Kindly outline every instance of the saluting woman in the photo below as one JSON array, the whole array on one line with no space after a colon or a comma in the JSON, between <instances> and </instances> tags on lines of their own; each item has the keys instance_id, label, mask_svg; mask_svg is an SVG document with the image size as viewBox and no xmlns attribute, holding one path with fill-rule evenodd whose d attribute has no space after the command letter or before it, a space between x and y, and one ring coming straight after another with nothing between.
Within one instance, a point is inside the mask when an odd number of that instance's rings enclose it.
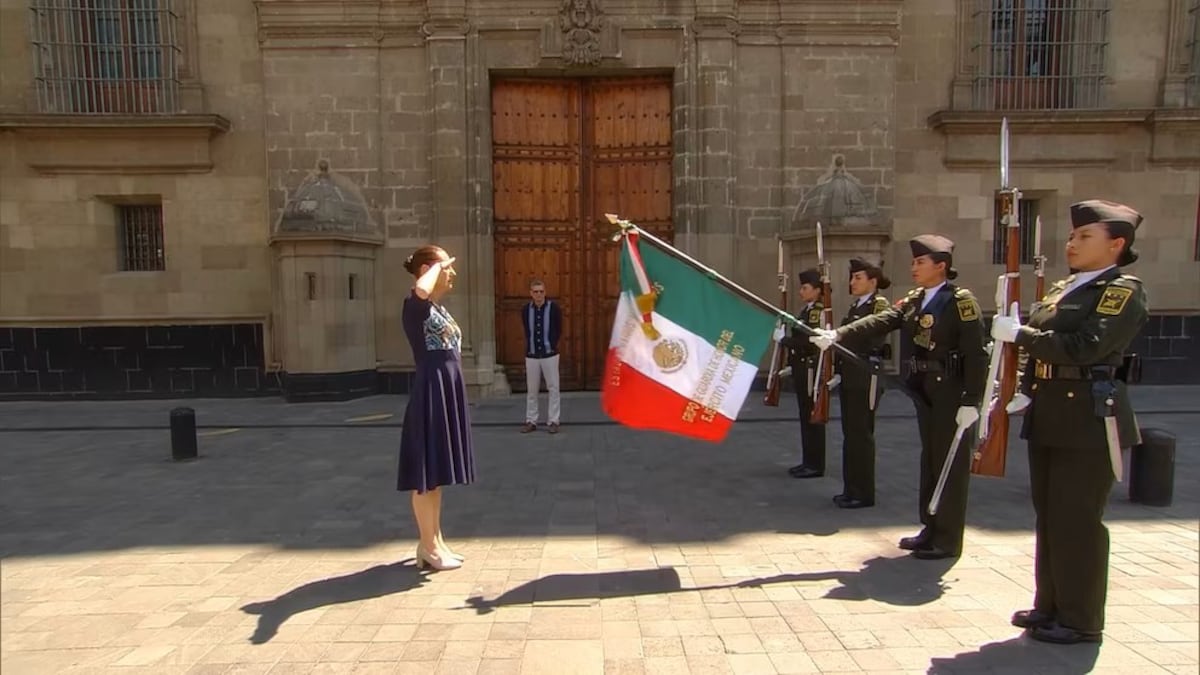
<instances>
[{"instance_id":1,"label":"saluting woman","mask_svg":"<svg viewBox=\"0 0 1200 675\"><path fill-rule=\"evenodd\" d=\"M1071 230L1066 246L1066 258L1074 274L1056 283L1031 311L1029 325L1021 326L1019 317L997 317L991 335L999 342L1015 342L1028 356L1018 393L1006 408L1011 414L1026 410L1022 434L1028 443L1032 499L1036 514L1035 577L1034 608L1014 613L1012 624L1027 629L1033 639L1055 643L1101 642L1103 628L1110 538L1101 518L1115 477L1121 474L1121 449L1137 444L1139 434L1125 384L1116 377L1125 352L1148 319L1147 299L1140 280L1119 270L1138 259L1132 245L1143 216L1127 206L1102 200L1087 200L1070 206Z\"/></svg>"}]
</instances>

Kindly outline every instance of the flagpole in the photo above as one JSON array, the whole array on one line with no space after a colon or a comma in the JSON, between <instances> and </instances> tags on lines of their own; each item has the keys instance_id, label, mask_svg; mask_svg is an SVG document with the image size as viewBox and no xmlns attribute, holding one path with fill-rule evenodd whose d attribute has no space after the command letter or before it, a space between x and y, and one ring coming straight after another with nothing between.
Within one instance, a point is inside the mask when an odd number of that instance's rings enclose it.
<instances>
[{"instance_id":1,"label":"flagpole","mask_svg":"<svg viewBox=\"0 0 1200 675\"><path fill-rule=\"evenodd\" d=\"M640 238L648 241L667 254L696 267L746 300L785 319L794 326L800 328L810 335L817 335L818 332L787 312L778 308L707 266L655 236L639 226L616 215L605 213L610 223L625 230L635 230ZM837 349L850 359L857 363L865 363L858 355L834 341L832 347Z\"/></svg>"}]
</instances>

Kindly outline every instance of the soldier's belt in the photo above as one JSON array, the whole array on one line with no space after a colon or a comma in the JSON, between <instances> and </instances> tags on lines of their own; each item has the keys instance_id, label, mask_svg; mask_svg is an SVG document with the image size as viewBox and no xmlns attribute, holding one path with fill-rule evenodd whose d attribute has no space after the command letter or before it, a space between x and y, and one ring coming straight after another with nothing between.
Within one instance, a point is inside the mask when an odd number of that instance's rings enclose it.
<instances>
[{"instance_id":1,"label":"soldier's belt","mask_svg":"<svg viewBox=\"0 0 1200 675\"><path fill-rule=\"evenodd\" d=\"M939 360L910 358L905 362L908 372L933 373L941 373L946 371L946 367L944 363Z\"/></svg>"},{"instance_id":2,"label":"soldier's belt","mask_svg":"<svg viewBox=\"0 0 1200 675\"><path fill-rule=\"evenodd\" d=\"M1117 371L1116 367L1104 365L1090 366L1080 366L1058 365L1037 361L1034 368L1034 378L1042 380L1051 380L1055 379L1068 380L1098 380L1113 379Z\"/></svg>"}]
</instances>

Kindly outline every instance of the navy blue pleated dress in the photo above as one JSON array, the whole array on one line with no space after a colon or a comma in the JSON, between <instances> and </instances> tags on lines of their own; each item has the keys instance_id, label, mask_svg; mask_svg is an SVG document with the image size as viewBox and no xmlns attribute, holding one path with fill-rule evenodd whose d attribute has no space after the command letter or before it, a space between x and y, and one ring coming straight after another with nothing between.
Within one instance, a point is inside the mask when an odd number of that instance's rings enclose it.
<instances>
[{"instance_id":1,"label":"navy blue pleated dress","mask_svg":"<svg viewBox=\"0 0 1200 675\"><path fill-rule=\"evenodd\" d=\"M443 306L419 298L413 290L403 303L402 324L414 355L416 370L404 418L399 453L397 490L425 492L441 486L472 483L475 477L469 413L460 360L462 333L454 319Z\"/></svg>"}]
</instances>

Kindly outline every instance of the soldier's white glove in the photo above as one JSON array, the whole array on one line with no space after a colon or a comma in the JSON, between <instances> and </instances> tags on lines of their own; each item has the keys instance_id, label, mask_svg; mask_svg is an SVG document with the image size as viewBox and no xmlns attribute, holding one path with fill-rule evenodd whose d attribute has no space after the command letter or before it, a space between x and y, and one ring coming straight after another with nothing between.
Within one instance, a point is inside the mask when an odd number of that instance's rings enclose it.
<instances>
[{"instance_id":1,"label":"soldier's white glove","mask_svg":"<svg viewBox=\"0 0 1200 675\"><path fill-rule=\"evenodd\" d=\"M836 374L827 382L827 386L830 390L834 390L840 383L842 379L840 374Z\"/></svg>"},{"instance_id":2,"label":"soldier's white glove","mask_svg":"<svg viewBox=\"0 0 1200 675\"><path fill-rule=\"evenodd\" d=\"M1018 304L1014 303L1008 316L998 316L993 319L991 333L992 336L996 341L1009 343L1014 342L1021 327Z\"/></svg>"},{"instance_id":3,"label":"soldier's white glove","mask_svg":"<svg viewBox=\"0 0 1200 675\"><path fill-rule=\"evenodd\" d=\"M979 420L979 412L975 407L969 406L959 406L956 416L956 422L960 428L965 428Z\"/></svg>"},{"instance_id":4,"label":"soldier's white glove","mask_svg":"<svg viewBox=\"0 0 1200 675\"><path fill-rule=\"evenodd\" d=\"M815 345L822 351L828 350L837 340L837 332L831 329L816 329L816 334L810 338L811 343Z\"/></svg>"},{"instance_id":5,"label":"soldier's white glove","mask_svg":"<svg viewBox=\"0 0 1200 675\"><path fill-rule=\"evenodd\" d=\"M1011 415L1019 413L1025 410L1031 403L1031 398L1023 393L1018 392L1007 405L1005 409L1007 413Z\"/></svg>"},{"instance_id":6,"label":"soldier's white glove","mask_svg":"<svg viewBox=\"0 0 1200 675\"><path fill-rule=\"evenodd\" d=\"M786 330L782 323L777 325L777 326L773 334L773 338L776 343L781 342L786 335Z\"/></svg>"}]
</instances>

